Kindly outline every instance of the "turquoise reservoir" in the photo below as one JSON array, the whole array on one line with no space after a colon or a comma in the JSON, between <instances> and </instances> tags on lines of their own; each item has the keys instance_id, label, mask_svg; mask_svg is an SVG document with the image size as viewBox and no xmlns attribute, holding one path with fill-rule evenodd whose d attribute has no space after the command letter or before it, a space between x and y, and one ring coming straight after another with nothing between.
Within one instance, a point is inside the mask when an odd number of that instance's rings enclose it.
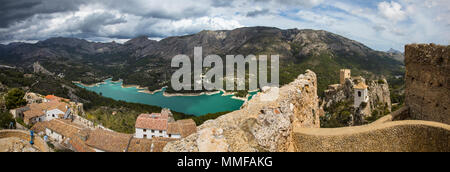
<instances>
[{"instance_id":1,"label":"turquoise reservoir","mask_svg":"<svg viewBox=\"0 0 450 172\"><path fill-rule=\"evenodd\" d=\"M214 113L228 111L234 111L239 109L245 101L234 99L233 100L232 95L222 96L223 92L211 95L185 96L177 96L167 97L163 95L164 89L153 94L138 92L143 91L134 87L122 88L122 82L112 82L110 78L103 83L90 87L79 84L75 84L78 86L97 93L101 94L106 97L112 98L116 100L122 100L128 102L138 103L152 105L170 109L175 111L198 116L204 115L210 113ZM257 93L258 92L252 92L250 98Z\"/></svg>"}]
</instances>

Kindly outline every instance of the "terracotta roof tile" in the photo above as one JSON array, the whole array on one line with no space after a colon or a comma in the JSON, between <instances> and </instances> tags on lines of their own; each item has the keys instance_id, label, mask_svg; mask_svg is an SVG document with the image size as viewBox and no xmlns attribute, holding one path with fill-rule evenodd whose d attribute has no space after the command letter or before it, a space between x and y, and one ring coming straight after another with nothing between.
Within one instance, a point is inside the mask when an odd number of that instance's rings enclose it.
<instances>
[{"instance_id":1,"label":"terracotta roof tile","mask_svg":"<svg viewBox=\"0 0 450 172\"><path fill-rule=\"evenodd\" d=\"M83 127L76 125L68 121L63 120L59 119L54 119L50 121L40 122L35 124L32 129L33 130L37 132L44 132L45 130L45 128L47 128L66 137L71 138L77 137L79 132L83 130Z\"/></svg>"},{"instance_id":2,"label":"terracotta roof tile","mask_svg":"<svg viewBox=\"0 0 450 172\"><path fill-rule=\"evenodd\" d=\"M168 116L167 114L153 113L151 114L142 114L137 118L135 128L141 128L155 130L167 130L168 126Z\"/></svg>"},{"instance_id":3,"label":"terracotta roof tile","mask_svg":"<svg viewBox=\"0 0 450 172\"><path fill-rule=\"evenodd\" d=\"M178 120L177 123L179 123L181 130L181 134L182 138L186 137L196 132L197 132L197 127L195 121L191 119L187 119L185 120Z\"/></svg>"},{"instance_id":4,"label":"terracotta roof tile","mask_svg":"<svg viewBox=\"0 0 450 172\"><path fill-rule=\"evenodd\" d=\"M46 114L43 112L50 110L58 109L63 112L66 112L68 109L68 104L67 104L63 102L52 101L50 102L39 103L34 103L30 105L29 106L29 110L24 112L24 118L27 119L44 115ZM62 113L61 115L63 115Z\"/></svg>"},{"instance_id":5,"label":"terracotta roof tile","mask_svg":"<svg viewBox=\"0 0 450 172\"><path fill-rule=\"evenodd\" d=\"M178 140L179 139L167 138L161 138L145 139L141 139L133 138L131 142L129 147L128 152L162 152L165 145L169 142Z\"/></svg>"},{"instance_id":6,"label":"terracotta roof tile","mask_svg":"<svg viewBox=\"0 0 450 172\"><path fill-rule=\"evenodd\" d=\"M197 131L197 127L195 122L191 119L187 119L183 120L179 120L175 122L171 123L168 124L167 134L180 134L183 138L188 136L191 134L196 132Z\"/></svg>"},{"instance_id":7,"label":"terracotta roof tile","mask_svg":"<svg viewBox=\"0 0 450 172\"><path fill-rule=\"evenodd\" d=\"M181 136L181 129L179 123L175 122L171 122L173 123L168 123L167 135L168 134L180 134Z\"/></svg>"},{"instance_id":8,"label":"terracotta roof tile","mask_svg":"<svg viewBox=\"0 0 450 172\"><path fill-rule=\"evenodd\" d=\"M45 99L52 101L66 101L67 102L71 100L67 99L53 95L48 95L44 97L46 98Z\"/></svg>"},{"instance_id":9,"label":"terracotta roof tile","mask_svg":"<svg viewBox=\"0 0 450 172\"><path fill-rule=\"evenodd\" d=\"M102 130L100 129L96 129L98 130L91 131L87 139L86 144L94 148L109 152L124 152L126 149L129 141L132 137L132 135Z\"/></svg>"},{"instance_id":10,"label":"terracotta roof tile","mask_svg":"<svg viewBox=\"0 0 450 172\"><path fill-rule=\"evenodd\" d=\"M95 150L94 150L85 144L85 142L83 142L80 138L76 137L69 139L69 143L76 152L95 152Z\"/></svg>"},{"instance_id":11,"label":"terracotta roof tile","mask_svg":"<svg viewBox=\"0 0 450 172\"><path fill-rule=\"evenodd\" d=\"M41 110L37 109L38 110L34 109L30 109L30 110L23 112L25 120L26 119L30 119L34 117L38 117L46 114Z\"/></svg>"},{"instance_id":12,"label":"terracotta roof tile","mask_svg":"<svg viewBox=\"0 0 450 172\"><path fill-rule=\"evenodd\" d=\"M366 89L369 87L367 85L362 82L359 83L355 86L353 87L356 89Z\"/></svg>"}]
</instances>

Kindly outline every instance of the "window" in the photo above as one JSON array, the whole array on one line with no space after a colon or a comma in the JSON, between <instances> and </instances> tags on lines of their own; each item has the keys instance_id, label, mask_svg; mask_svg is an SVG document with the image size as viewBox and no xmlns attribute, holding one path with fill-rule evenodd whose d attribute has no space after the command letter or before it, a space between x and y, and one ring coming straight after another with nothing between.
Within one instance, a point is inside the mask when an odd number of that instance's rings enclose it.
<instances>
[{"instance_id":1,"label":"window","mask_svg":"<svg viewBox=\"0 0 450 172\"><path fill-rule=\"evenodd\" d=\"M362 96L361 91L358 91L358 97L361 97Z\"/></svg>"},{"instance_id":2,"label":"window","mask_svg":"<svg viewBox=\"0 0 450 172\"><path fill-rule=\"evenodd\" d=\"M172 137L172 135L170 134L167 136Z\"/></svg>"},{"instance_id":3,"label":"window","mask_svg":"<svg viewBox=\"0 0 450 172\"><path fill-rule=\"evenodd\" d=\"M144 133L143 138L147 138L147 135L145 134Z\"/></svg>"},{"instance_id":4,"label":"window","mask_svg":"<svg viewBox=\"0 0 450 172\"><path fill-rule=\"evenodd\" d=\"M151 130L151 133L154 133L154 130Z\"/></svg>"},{"instance_id":5,"label":"window","mask_svg":"<svg viewBox=\"0 0 450 172\"><path fill-rule=\"evenodd\" d=\"M143 129L143 132L147 132L147 130L145 129Z\"/></svg>"},{"instance_id":6,"label":"window","mask_svg":"<svg viewBox=\"0 0 450 172\"><path fill-rule=\"evenodd\" d=\"M160 130L159 133L162 133L162 130Z\"/></svg>"}]
</instances>

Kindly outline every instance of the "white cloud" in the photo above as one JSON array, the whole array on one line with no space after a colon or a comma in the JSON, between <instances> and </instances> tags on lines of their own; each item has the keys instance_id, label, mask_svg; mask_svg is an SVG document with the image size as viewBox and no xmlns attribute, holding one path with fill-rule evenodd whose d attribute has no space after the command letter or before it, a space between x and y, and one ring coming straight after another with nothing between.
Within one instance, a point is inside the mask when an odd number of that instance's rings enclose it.
<instances>
[{"instance_id":1,"label":"white cloud","mask_svg":"<svg viewBox=\"0 0 450 172\"><path fill-rule=\"evenodd\" d=\"M321 14L317 14L313 12L309 11L299 11L296 15L300 18L307 21L312 22L320 26L321 26L325 27L333 25L336 21L337 20L333 18L326 15Z\"/></svg>"},{"instance_id":2,"label":"white cloud","mask_svg":"<svg viewBox=\"0 0 450 172\"><path fill-rule=\"evenodd\" d=\"M405 11L402 10L402 6L399 3L392 1L389 3L385 1L378 4L378 9L381 14L385 17L392 21L396 22L404 20L407 17Z\"/></svg>"}]
</instances>

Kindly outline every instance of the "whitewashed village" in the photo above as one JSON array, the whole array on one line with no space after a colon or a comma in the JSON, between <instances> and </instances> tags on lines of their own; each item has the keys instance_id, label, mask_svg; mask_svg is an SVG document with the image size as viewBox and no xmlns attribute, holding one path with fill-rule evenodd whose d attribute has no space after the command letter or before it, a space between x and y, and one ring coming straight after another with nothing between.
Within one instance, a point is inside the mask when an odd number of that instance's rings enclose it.
<instances>
[{"instance_id":1,"label":"whitewashed village","mask_svg":"<svg viewBox=\"0 0 450 172\"><path fill-rule=\"evenodd\" d=\"M171 112L169 109L163 109L160 113L142 114L137 118L135 128L135 134L129 134L119 133L92 122L84 118L83 104L70 101L71 100L51 95L44 96L34 93L26 93L24 98L27 102L26 106L10 110L14 118L22 120L26 127L16 123L17 128L28 132L35 137L41 137L49 146L49 151L60 150L68 150L76 152L161 152L164 147L168 142L177 140L188 136L196 131L196 123L191 119L181 120L175 121ZM31 129L26 128L31 126Z\"/></svg>"}]
</instances>

